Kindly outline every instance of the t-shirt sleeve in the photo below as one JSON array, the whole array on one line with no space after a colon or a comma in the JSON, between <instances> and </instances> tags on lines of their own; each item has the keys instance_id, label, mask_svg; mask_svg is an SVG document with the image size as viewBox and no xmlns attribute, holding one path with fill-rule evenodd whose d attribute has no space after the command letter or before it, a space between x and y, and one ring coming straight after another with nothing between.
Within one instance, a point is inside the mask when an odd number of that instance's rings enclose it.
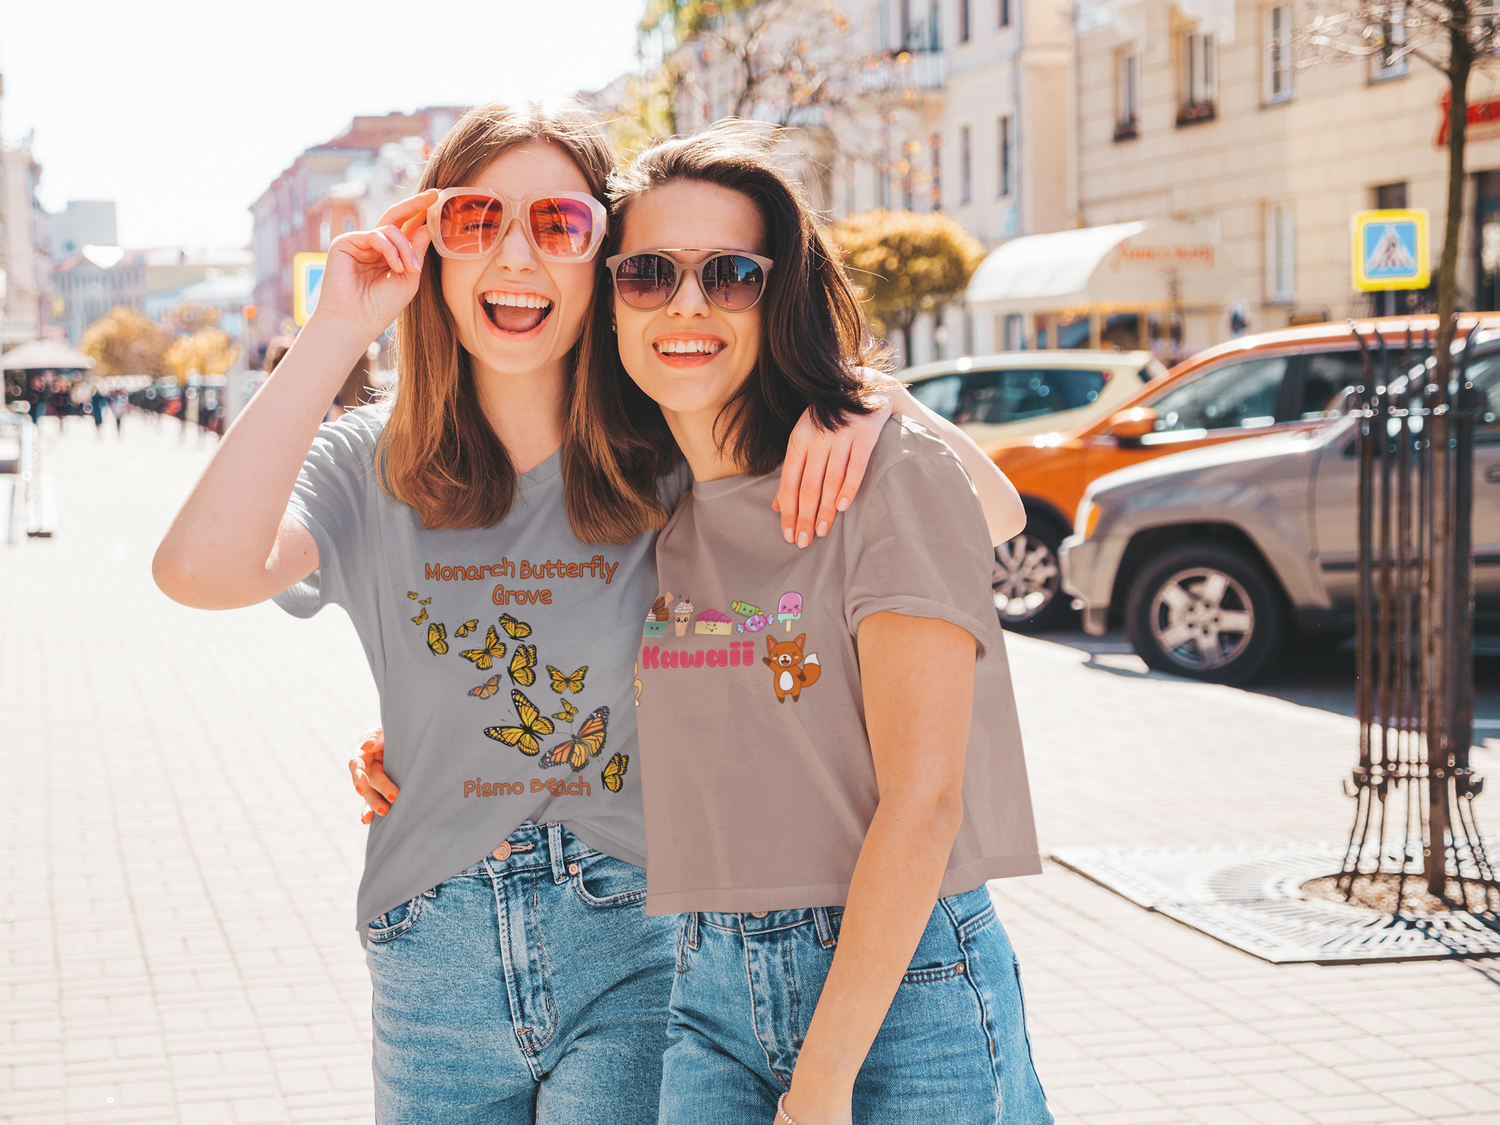
<instances>
[{"instance_id":1,"label":"t-shirt sleeve","mask_svg":"<svg viewBox=\"0 0 1500 1125\"><path fill-rule=\"evenodd\" d=\"M691 470L684 459L675 469L658 479L659 496L668 516L672 515L678 502L691 485L692 481Z\"/></svg>"},{"instance_id":2,"label":"t-shirt sleeve","mask_svg":"<svg viewBox=\"0 0 1500 1125\"><path fill-rule=\"evenodd\" d=\"M982 511L970 479L955 455L933 437L924 437L916 450L906 450L866 487L847 518L848 564L845 581L845 614L852 635L865 617L879 611L943 619L972 633L980 656L987 653L999 628L990 591L993 551Z\"/></svg>"},{"instance_id":3,"label":"t-shirt sleeve","mask_svg":"<svg viewBox=\"0 0 1500 1125\"><path fill-rule=\"evenodd\" d=\"M363 588L370 553L366 546L369 494L373 486L373 457L380 426L368 411L355 411L321 427L298 476L286 513L307 528L318 546L319 566L310 576L275 597L274 602L296 617L310 617L328 603L349 607L351 591Z\"/></svg>"}]
</instances>

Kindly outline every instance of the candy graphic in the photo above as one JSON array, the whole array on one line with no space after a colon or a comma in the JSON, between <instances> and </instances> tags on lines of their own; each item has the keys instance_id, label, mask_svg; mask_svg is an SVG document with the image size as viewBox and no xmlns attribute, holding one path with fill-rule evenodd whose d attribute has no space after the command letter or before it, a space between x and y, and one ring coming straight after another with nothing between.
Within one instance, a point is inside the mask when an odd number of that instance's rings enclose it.
<instances>
[{"instance_id":1,"label":"candy graphic","mask_svg":"<svg viewBox=\"0 0 1500 1125\"><path fill-rule=\"evenodd\" d=\"M772 621L765 615L757 613L747 618L743 625L737 627L737 631L756 633L765 629Z\"/></svg>"},{"instance_id":2,"label":"candy graphic","mask_svg":"<svg viewBox=\"0 0 1500 1125\"><path fill-rule=\"evenodd\" d=\"M710 608L703 611L698 616L693 630L696 635L727 636L731 633L732 621L727 615L715 609Z\"/></svg>"},{"instance_id":3,"label":"candy graphic","mask_svg":"<svg viewBox=\"0 0 1500 1125\"><path fill-rule=\"evenodd\" d=\"M800 620L803 610L803 600L800 593L788 591L782 595L779 602L777 614L777 620L786 623L786 632L790 632L793 623Z\"/></svg>"},{"instance_id":4,"label":"candy graphic","mask_svg":"<svg viewBox=\"0 0 1500 1125\"><path fill-rule=\"evenodd\" d=\"M690 600L685 596L674 606L674 616L675 636L681 637L685 636L687 628L692 619L694 612L694 607Z\"/></svg>"},{"instance_id":5,"label":"candy graphic","mask_svg":"<svg viewBox=\"0 0 1500 1125\"><path fill-rule=\"evenodd\" d=\"M756 606L740 601L734 601L731 606L731 610L733 613L748 617L755 616L766 616L766 611Z\"/></svg>"}]
</instances>

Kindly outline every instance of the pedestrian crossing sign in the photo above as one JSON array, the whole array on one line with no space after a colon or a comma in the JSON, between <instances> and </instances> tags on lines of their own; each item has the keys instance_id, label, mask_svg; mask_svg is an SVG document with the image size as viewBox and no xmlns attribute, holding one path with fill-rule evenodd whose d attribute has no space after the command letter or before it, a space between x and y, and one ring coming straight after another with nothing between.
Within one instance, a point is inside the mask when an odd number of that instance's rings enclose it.
<instances>
[{"instance_id":1,"label":"pedestrian crossing sign","mask_svg":"<svg viewBox=\"0 0 1500 1125\"><path fill-rule=\"evenodd\" d=\"M317 304L325 269L326 253L314 252L301 252L293 255L293 319L299 327L306 323Z\"/></svg>"},{"instance_id":2,"label":"pedestrian crossing sign","mask_svg":"<svg viewBox=\"0 0 1500 1125\"><path fill-rule=\"evenodd\" d=\"M1356 289L1367 291L1426 288L1430 282L1428 236L1428 212L1418 209L1360 211L1352 216L1353 245L1352 250L1353 282Z\"/></svg>"}]
</instances>

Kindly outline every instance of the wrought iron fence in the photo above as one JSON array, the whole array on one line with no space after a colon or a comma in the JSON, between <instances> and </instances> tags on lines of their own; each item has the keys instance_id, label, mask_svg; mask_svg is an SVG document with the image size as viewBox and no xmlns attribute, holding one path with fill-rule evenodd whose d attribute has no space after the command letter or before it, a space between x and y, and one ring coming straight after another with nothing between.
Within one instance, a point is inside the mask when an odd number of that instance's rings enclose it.
<instances>
[{"instance_id":1,"label":"wrought iron fence","mask_svg":"<svg viewBox=\"0 0 1500 1125\"><path fill-rule=\"evenodd\" d=\"M1414 894L1409 882L1490 922L1500 922L1500 885L1481 838L1473 806L1484 785L1469 766L1473 705L1473 637L1472 526L1474 429L1485 398L1466 378L1476 330L1468 336L1445 385L1432 378L1436 359L1413 365L1415 340L1409 327L1403 341L1389 342L1376 330L1368 340L1355 328L1364 363L1364 383L1354 391L1353 412L1357 418L1359 552L1356 623L1359 761L1347 790L1357 806L1339 884L1347 899L1360 878L1388 878L1399 915Z\"/></svg>"}]
</instances>

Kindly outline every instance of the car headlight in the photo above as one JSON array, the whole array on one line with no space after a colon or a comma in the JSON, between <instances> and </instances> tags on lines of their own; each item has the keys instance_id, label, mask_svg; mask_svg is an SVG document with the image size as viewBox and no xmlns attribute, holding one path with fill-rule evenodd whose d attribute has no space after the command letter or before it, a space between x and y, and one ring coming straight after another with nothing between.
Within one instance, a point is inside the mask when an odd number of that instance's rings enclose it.
<instances>
[{"instance_id":1,"label":"car headlight","mask_svg":"<svg viewBox=\"0 0 1500 1125\"><path fill-rule=\"evenodd\" d=\"M1085 500L1079 507L1076 515L1074 532L1086 540L1091 538L1095 530L1102 511L1100 505L1090 500Z\"/></svg>"}]
</instances>

